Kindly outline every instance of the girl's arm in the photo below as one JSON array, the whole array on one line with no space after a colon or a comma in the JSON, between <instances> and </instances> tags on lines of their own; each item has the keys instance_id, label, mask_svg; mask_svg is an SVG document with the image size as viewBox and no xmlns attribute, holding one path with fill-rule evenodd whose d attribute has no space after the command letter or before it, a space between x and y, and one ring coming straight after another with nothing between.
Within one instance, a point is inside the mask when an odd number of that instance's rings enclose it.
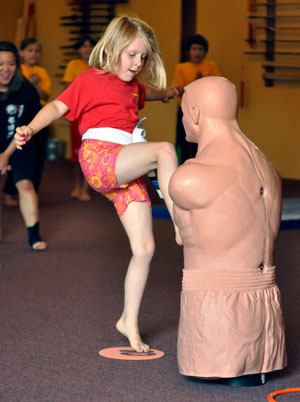
<instances>
[{"instance_id":1,"label":"girl's arm","mask_svg":"<svg viewBox=\"0 0 300 402\"><path fill-rule=\"evenodd\" d=\"M150 87L146 87L146 91L145 98L146 101L152 101L159 100L163 102L167 102L168 100L172 99L176 96L178 96L178 92L177 88L158 89Z\"/></svg>"},{"instance_id":2,"label":"girl's arm","mask_svg":"<svg viewBox=\"0 0 300 402\"><path fill-rule=\"evenodd\" d=\"M47 126L55 120L64 115L68 110L68 106L62 102L58 100L54 100L46 105L40 110L29 124L19 127L17 127L15 137L14 135L15 144L18 149L22 149L22 147L25 143L29 141L32 136Z\"/></svg>"}]
</instances>

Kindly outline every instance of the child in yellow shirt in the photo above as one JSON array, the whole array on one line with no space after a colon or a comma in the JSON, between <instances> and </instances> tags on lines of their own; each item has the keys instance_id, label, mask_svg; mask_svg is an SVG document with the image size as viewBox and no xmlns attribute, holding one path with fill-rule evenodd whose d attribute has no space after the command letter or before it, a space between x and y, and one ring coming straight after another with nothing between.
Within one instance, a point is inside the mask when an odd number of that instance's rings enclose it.
<instances>
[{"instance_id":1,"label":"child in yellow shirt","mask_svg":"<svg viewBox=\"0 0 300 402\"><path fill-rule=\"evenodd\" d=\"M206 55L208 51L209 45L208 41L204 36L197 34L188 37L183 47L187 54L188 61L183 62L176 65L172 82L172 87L177 89L180 96L179 101L181 104L181 98L185 86L197 79L207 76L219 76L220 72L215 62L206 59ZM182 122L182 111L179 103L177 119L176 142L176 147L179 159L182 163L186 160L195 156L197 149L197 145L189 143L185 140L185 131Z\"/></svg>"},{"instance_id":2,"label":"child in yellow shirt","mask_svg":"<svg viewBox=\"0 0 300 402\"><path fill-rule=\"evenodd\" d=\"M20 53L22 60L21 71L24 76L34 85L39 94L42 106L44 105L49 98L51 89L51 80L48 73L45 68L38 65L40 58L41 53L41 49L40 45L35 38L25 38L21 43L20 49Z\"/></svg>"}]
</instances>

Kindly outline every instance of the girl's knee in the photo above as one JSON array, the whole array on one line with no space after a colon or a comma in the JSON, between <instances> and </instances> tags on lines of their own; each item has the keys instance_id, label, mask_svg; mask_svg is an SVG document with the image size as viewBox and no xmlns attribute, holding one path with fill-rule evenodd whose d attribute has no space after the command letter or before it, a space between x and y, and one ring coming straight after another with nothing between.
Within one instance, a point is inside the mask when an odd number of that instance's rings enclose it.
<instances>
[{"instance_id":1,"label":"girl's knee","mask_svg":"<svg viewBox=\"0 0 300 402\"><path fill-rule=\"evenodd\" d=\"M139 244L135 244L132 248L133 255L135 258L142 259L147 259L151 260L153 256L155 249L155 247L154 238L146 240L144 238L143 241L139 242Z\"/></svg>"},{"instance_id":2,"label":"girl's knee","mask_svg":"<svg viewBox=\"0 0 300 402\"><path fill-rule=\"evenodd\" d=\"M176 156L175 146L172 144L168 142L161 142L160 145L160 153L165 156L168 155L173 156L171 157Z\"/></svg>"}]
</instances>

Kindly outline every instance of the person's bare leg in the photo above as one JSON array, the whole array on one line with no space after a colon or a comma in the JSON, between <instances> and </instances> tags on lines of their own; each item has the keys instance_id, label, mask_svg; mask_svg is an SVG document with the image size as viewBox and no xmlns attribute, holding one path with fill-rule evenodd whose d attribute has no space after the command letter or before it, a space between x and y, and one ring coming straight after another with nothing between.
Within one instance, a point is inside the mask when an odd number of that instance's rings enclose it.
<instances>
[{"instance_id":1,"label":"person's bare leg","mask_svg":"<svg viewBox=\"0 0 300 402\"><path fill-rule=\"evenodd\" d=\"M124 228L128 236L131 248L133 254L128 267L124 285L124 308L121 316L116 325L117 330L127 337L131 346L135 351L142 352L146 352L150 349L148 345L143 342L140 335L138 323L138 318L140 306L146 283L148 276L150 264L154 251L154 242L152 230L152 218L150 206L145 202L130 202L124 215L120 218Z\"/></svg>"},{"instance_id":2,"label":"person's bare leg","mask_svg":"<svg viewBox=\"0 0 300 402\"><path fill-rule=\"evenodd\" d=\"M80 197L81 193L81 172L80 167L78 163L74 164L74 186L70 194L70 197L76 199L77 199Z\"/></svg>"},{"instance_id":3,"label":"person's bare leg","mask_svg":"<svg viewBox=\"0 0 300 402\"><path fill-rule=\"evenodd\" d=\"M158 180L159 186L164 198L165 202L174 224L176 237L176 242L182 246L182 243L177 226L175 225L173 217L173 202L170 197L168 189L170 178L178 166L177 156L174 146L167 142L149 142L147 143L143 143L131 144L123 147L118 156L116 164L116 175L119 184L125 184L139 177L143 176L152 170L157 169Z\"/></svg>"},{"instance_id":4,"label":"person's bare leg","mask_svg":"<svg viewBox=\"0 0 300 402\"><path fill-rule=\"evenodd\" d=\"M5 192L3 196L3 201L4 205L11 207L16 206L18 206L19 202L17 197L9 194L5 194Z\"/></svg>"},{"instance_id":5,"label":"person's bare leg","mask_svg":"<svg viewBox=\"0 0 300 402\"><path fill-rule=\"evenodd\" d=\"M90 191L90 187L86 180L85 179L82 173L81 174L81 188L80 195L78 199L81 201L90 201L91 199Z\"/></svg>"},{"instance_id":6,"label":"person's bare leg","mask_svg":"<svg viewBox=\"0 0 300 402\"><path fill-rule=\"evenodd\" d=\"M26 228L31 227L36 224L39 220L38 209L38 197L35 191L32 183L28 180L22 180L15 183L18 190L19 196L19 201L20 211L24 221ZM47 243L43 241L37 241L32 247L36 250L43 250L47 248Z\"/></svg>"}]
</instances>

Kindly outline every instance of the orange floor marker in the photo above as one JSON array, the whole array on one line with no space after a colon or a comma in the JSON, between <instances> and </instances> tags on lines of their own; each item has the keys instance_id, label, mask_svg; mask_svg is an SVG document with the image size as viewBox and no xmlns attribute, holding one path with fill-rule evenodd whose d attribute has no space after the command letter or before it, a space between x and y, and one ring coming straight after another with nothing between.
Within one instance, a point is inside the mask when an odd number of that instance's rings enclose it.
<instances>
[{"instance_id":1,"label":"orange floor marker","mask_svg":"<svg viewBox=\"0 0 300 402\"><path fill-rule=\"evenodd\" d=\"M166 354L165 353L159 350L155 349L150 349L150 351L146 352L138 352L134 351L131 347L117 346L119 347L114 347L103 349L98 352L100 356L107 358L121 360L151 360L158 359L164 356Z\"/></svg>"},{"instance_id":2,"label":"orange floor marker","mask_svg":"<svg viewBox=\"0 0 300 402\"><path fill-rule=\"evenodd\" d=\"M300 388L289 388L285 389L274 391L268 395L267 400L269 402L276 402L276 399L274 399L275 397L283 394L294 393L300 392Z\"/></svg>"}]
</instances>

